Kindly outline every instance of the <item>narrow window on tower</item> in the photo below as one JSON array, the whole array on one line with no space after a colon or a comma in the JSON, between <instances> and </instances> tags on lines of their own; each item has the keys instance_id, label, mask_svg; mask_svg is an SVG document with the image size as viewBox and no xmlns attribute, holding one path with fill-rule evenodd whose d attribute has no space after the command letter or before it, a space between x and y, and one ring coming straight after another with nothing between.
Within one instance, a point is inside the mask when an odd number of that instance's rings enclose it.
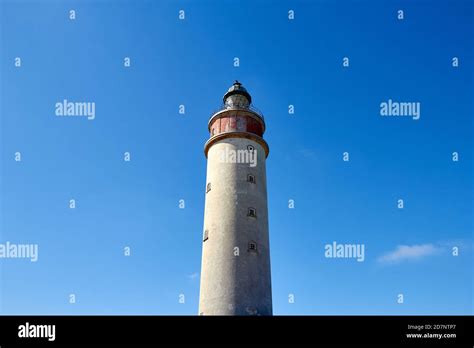
<instances>
[{"instance_id":1,"label":"narrow window on tower","mask_svg":"<svg viewBox=\"0 0 474 348\"><path fill-rule=\"evenodd\" d=\"M206 187L206 193L208 193L211 189L211 183L208 183Z\"/></svg>"},{"instance_id":2,"label":"narrow window on tower","mask_svg":"<svg viewBox=\"0 0 474 348\"><path fill-rule=\"evenodd\" d=\"M249 151L254 151L254 147L252 145L248 145L247 148Z\"/></svg>"},{"instance_id":3,"label":"narrow window on tower","mask_svg":"<svg viewBox=\"0 0 474 348\"><path fill-rule=\"evenodd\" d=\"M256 183L255 178L255 176L251 174L248 174L247 177L247 181L254 184Z\"/></svg>"},{"instance_id":4,"label":"narrow window on tower","mask_svg":"<svg viewBox=\"0 0 474 348\"><path fill-rule=\"evenodd\" d=\"M248 212L247 216L254 217L256 218L257 214L256 216L256 209L254 208L250 208L252 207L248 208Z\"/></svg>"},{"instance_id":5,"label":"narrow window on tower","mask_svg":"<svg viewBox=\"0 0 474 348\"><path fill-rule=\"evenodd\" d=\"M212 128L211 134L212 136L215 135L215 128Z\"/></svg>"},{"instance_id":6,"label":"narrow window on tower","mask_svg":"<svg viewBox=\"0 0 474 348\"><path fill-rule=\"evenodd\" d=\"M248 245L248 251L253 252L257 252L257 243L254 241L250 241Z\"/></svg>"},{"instance_id":7,"label":"narrow window on tower","mask_svg":"<svg viewBox=\"0 0 474 348\"><path fill-rule=\"evenodd\" d=\"M207 230L204 231L203 241L204 243L207 239L208 241L209 235L209 231Z\"/></svg>"}]
</instances>

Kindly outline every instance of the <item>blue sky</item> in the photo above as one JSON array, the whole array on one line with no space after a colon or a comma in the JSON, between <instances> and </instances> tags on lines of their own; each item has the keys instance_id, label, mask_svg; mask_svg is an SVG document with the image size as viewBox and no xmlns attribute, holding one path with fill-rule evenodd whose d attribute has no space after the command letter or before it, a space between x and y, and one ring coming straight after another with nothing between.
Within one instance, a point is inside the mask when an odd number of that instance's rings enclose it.
<instances>
[{"instance_id":1,"label":"blue sky","mask_svg":"<svg viewBox=\"0 0 474 348\"><path fill-rule=\"evenodd\" d=\"M469 1L238 1L79 1L0 1L1 40L0 171L0 243L39 244L39 260L0 258L0 314L197 314L206 168L203 146L208 137L207 122L233 80L239 79L252 95L254 104L265 114L267 129L265 137L270 146L267 168L274 314L473 314L473 305L473 48L473 3ZM64 100L96 103L96 119L55 117L55 104ZM380 103L389 100L421 103L420 119L380 116ZM324 258L324 246L331 242L365 244L365 260ZM123 162L123 153L131 152L131 162ZM123 67L124 57L131 57L131 67ZM186 114L178 114L178 105L185 104ZM123 256L125 246L131 247L131 257ZM76 10L76 20L69 20L69 10ZM288 10L295 10L295 20L288 20ZM397 10L404 10L404 20L397 20ZM452 57L459 57L459 67L452 67ZM288 115L288 104L295 106L295 115ZM452 162L452 152L459 152L459 162ZM76 199L76 209L69 209L69 199ZM404 199L404 209L397 209L397 199ZM69 304L69 294L76 294L76 304ZM343 67L342 58L349 57L350 67ZM397 303L397 294L404 294L404 304ZM185 11L185 21L177 18L180 9ZM22 162L15 162L15 152L21 152ZM347 151L351 161L344 162L341 155ZM288 200L295 200L295 209L288 209ZM240 58L240 67L233 67L234 57ZM185 199L185 209L179 209L178 200ZM453 246L459 247L459 256L452 256ZM15 57L21 57L21 67L15 67ZM180 293L185 295L185 303L178 303ZM395 262L382 261L391 255Z\"/></svg>"}]
</instances>

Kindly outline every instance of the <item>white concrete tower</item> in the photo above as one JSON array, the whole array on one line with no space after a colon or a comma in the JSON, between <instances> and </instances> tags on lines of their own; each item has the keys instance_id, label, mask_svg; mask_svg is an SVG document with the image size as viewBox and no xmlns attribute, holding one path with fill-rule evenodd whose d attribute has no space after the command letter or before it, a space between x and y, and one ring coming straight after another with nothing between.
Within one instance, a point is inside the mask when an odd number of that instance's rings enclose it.
<instances>
[{"instance_id":1,"label":"white concrete tower","mask_svg":"<svg viewBox=\"0 0 474 348\"><path fill-rule=\"evenodd\" d=\"M199 315L272 315L272 304L270 258L266 177L266 158L270 150L263 136L265 125L263 115L251 106L251 96L239 82L235 81L224 96L224 104L221 109L212 115L208 123L210 138L205 145L205 153L208 158L203 240L199 311Z\"/></svg>"}]
</instances>

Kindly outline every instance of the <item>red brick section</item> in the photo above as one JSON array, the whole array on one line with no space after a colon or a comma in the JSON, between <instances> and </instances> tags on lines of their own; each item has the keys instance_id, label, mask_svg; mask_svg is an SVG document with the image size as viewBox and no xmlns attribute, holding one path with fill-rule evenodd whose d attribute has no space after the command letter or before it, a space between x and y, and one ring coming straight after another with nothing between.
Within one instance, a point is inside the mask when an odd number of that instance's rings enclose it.
<instances>
[{"instance_id":1,"label":"red brick section","mask_svg":"<svg viewBox=\"0 0 474 348\"><path fill-rule=\"evenodd\" d=\"M258 116L253 116L250 112L234 111L228 111L220 115L213 119L209 125L210 133L211 137L222 133L229 132L246 132L254 134L262 137L264 132L264 125Z\"/></svg>"}]
</instances>

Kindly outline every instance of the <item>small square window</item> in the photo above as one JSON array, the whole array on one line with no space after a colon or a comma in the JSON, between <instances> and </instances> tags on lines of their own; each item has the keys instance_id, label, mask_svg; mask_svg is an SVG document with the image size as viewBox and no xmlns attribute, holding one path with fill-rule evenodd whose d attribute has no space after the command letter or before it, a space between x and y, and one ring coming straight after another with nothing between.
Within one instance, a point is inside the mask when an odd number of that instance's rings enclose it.
<instances>
[{"instance_id":1,"label":"small square window","mask_svg":"<svg viewBox=\"0 0 474 348\"><path fill-rule=\"evenodd\" d=\"M248 247L248 251L255 252L257 252L257 246L256 242L252 241L250 243L249 241Z\"/></svg>"},{"instance_id":2,"label":"small square window","mask_svg":"<svg viewBox=\"0 0 474 348\"><path fill-rule=\"evenodd\" d=\"M208 183L206 187L206 193L208 193L211 189L211 183Z\"/></svg>"},{"instance_id":3,"label":"small square window","mask_svg":"<svg viewBox=\"0 0 474 348\"><path fill-rule=\"evenodd\" d=\"M247 179L248 182L256 184L254 183L256 183L255 176L251 174L248 174Z\"/></svg>"},{"instance_id":4,"label":"small square window","mask_svg":"<svg viewBox=\"0 0 474 348\"><path fill-rule=\"evenodd\" d=\"M207 230L204 231L203 241L204 243L207 239L208 241L209 235L209 231Z\"/></svg>"},{"instance_id":5,"label":"small square window","mask_svg":"<svg viewBox=\"0 0 474 348\"><path fill-rule=\"evenodd\" d=\"M247 215L251 217L256 217L256 209L254 208L248 208L248 213Z\"/></svg>"}]
</instances>

